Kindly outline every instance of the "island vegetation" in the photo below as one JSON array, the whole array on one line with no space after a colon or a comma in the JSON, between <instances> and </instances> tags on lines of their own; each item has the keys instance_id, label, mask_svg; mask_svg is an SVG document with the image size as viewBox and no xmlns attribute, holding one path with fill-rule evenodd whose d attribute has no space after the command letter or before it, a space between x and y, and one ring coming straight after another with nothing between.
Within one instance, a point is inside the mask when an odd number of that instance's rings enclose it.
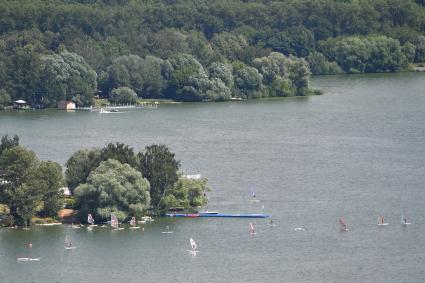
<instances>
[{"instance_id":1,"label":"island vegetation","mask_svg":"<svg viewBox=\"0 0 425 283\"><path fill-rule=\"evenodd\" d=\"M1 138L0 153L0 205L2 209L1 222L3 226L30 225L36 217L41 218L57 219L58 211L65 206L78 211L77 217L82 222L86 221L89 212L97 222L105 222L113 212L120 221L125 221L134 216L139 218L145 215L159 215L174 207L178 207L182 209L194 209L204 206L207 202L206 192L210 190L205 179L187 179L179 173L180 163L166 145L148 145L143 152L135 153L132 147L119 143L111 143L102 148L86 149L77 150L67 161L64 175L60 164L52 161L40 161L34 152L20 145L18 136L10 137L6 135ZM66 199L61 189L65 185L67 185L74 196Z\"/></svg>"},{"instance_id":2,"label":"island vegetation","mask_svg":"<svg viewBox=\"0 0 425 283\"><path fill-rule=\"evenodd\" d=\"M284 96L302 96L312 93L308 85L309 74L325 74L377 72L393 72L407 69L411 63L425 62L425 4L423 0L222 0L215 1L194 0L15 0L1 1L0 18L0 108L22 98L35 107L56 107L59 100L72 100L78 105L93 105L93 97L105 97L116 103L133 103L136 97L190 101L220 101L233 99Z\"/></svg>"}]
</instances>

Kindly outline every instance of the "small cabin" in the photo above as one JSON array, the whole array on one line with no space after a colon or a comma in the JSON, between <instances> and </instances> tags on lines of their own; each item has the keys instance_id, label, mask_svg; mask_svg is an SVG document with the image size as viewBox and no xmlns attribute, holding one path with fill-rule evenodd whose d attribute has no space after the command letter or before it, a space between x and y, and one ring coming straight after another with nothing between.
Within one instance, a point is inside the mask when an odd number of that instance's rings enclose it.
<instances>
[{"instance_id":1,"label":"small cabin","mask_svg":"<svg viewBox=\"0 0 425 283\"><path fill-rule=\"evenodd\" d=\"M13 102L13 108L16 109L27 109L28 107L28 105L26 101L22 100L17 100Z\"/></svg>"},{"instance_id":2,"label":"small cabin","mask_svg":"<svg viewBox=\"0 0 425 283\"><path fill-rule=\"evenodd\" d=\"M63 100L58 102L58 109L61 110L76 110L76 104L74 102L70 101L67 101Z\"/></svg>"}]
</instances>

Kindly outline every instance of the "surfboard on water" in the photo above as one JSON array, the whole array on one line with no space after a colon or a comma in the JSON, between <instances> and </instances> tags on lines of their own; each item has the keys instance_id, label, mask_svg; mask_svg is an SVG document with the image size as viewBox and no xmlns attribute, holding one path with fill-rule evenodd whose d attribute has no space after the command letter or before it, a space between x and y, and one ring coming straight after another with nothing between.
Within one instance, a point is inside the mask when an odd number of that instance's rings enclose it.
<instances>
[{"instance_id":1,"label":"surfboard on water","mask_svg":"<svg viewBox=\"0 0 425 283\"><path fill-rule=\"evenodd\" d=\"M67 250L71 250L76 249L76 245L75 247L72 241L68 236L69 235L66 235L64 243L64 248Z\"/></svg>"},{"instance_id":2,"label":"surfboard on water","mask_svg":"<svg viewBox=\"0 0 425 283\"><path fill-rule=\"evenodd\" d=\"M18 261L25 262L34 261L38 261L42 258L38 258L22 257L18 257L17 260Z\"/></svg>"},{"instance_id":3,"label":"surfboard on water","mask_svg":"<svg viewBox=\"0 0 425 283\"><path fill-rule=\"evenodd\" d=\"M160 233L165 234L171 234L174 232L170 230L169 231L169 227L167 224L166 229L166 231L163 231Z\"/></svg>"},{"instance_id":4,"label":"surfboard on water","mask_svg":"<svg viewBox=\"0 0 425 283\"><path fill-rule=\"evenodd\" d=\"M408 217L402 217L402 225L404 226L411 225L411 221L410 223L409 220L406 218Z\"/></svg>"},{"instance_id":5,"label":"surfboard on water","mask_svg":"<svg viewBox=\"0 0 425 283\"><path fill-rule=\"evenodd\" d=\"M124 228L120 227L119 228L119 223L117 218L115 214L112 213L111 216L111 226L113 231L117 231L124 230Z\"/></svg>"},{"instance_id":6,"label":"surfboard on water","mask_svg":"<svg viewBox=\"0 0 425 283\"><path fill-rule=\"evenodd\" d=\"M271 216L270 219L270 223L266 224L271 227L276 227L277 225L273 222L273 218Z\"/></svg>"},{"instance_id":7,"label":"surfboard on water","mask_svg":"<svg viewBox=\"0 0 425 283\"><path fill-rule=\"evenodd\" d=\"M381 216L379 216L378 220L378 224L376 225L381 226L386 226L390 224L385 222L383 217Z\"/></svg>"},{"instance_id":8,"label":"surfboard on water","mask_svg":"<svg viewBox=\"0 0 425 283\"><path fill-rule=\"evenodd\" d=\"M130 221L130 229L134 230L135 229L141 229L139 228L141 227L137 226L137 222L135 217L133 216Z\"/></svg>"}]
</instances>

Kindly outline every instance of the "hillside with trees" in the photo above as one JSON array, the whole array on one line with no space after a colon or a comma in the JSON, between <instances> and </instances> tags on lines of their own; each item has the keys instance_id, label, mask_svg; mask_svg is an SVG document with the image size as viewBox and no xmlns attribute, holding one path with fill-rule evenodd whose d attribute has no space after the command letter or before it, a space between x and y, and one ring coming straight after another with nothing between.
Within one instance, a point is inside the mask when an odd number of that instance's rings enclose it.
<instances>
[{"instance_id":1,"label":"hillside with trees","mask_svg":"<svg viewBox=\"0 0 425 283\"><path fill-rule=\"evenodd\" d=\"M309 74L361 73L366 72L393 72L406 69L410 63L425 62L425 3L421 0L215 0L28 0L12 1L0 0L0 108L17 99L24 99L34 106L53 107L60 99L73 100L79 105L91 105L95 96L105 97L115 102L134 101L135 96L146 98L164 98L182 101L221 101L236 98L250 98L307 95L311 93L308 84Z\"/></svg>"}]
</instances>

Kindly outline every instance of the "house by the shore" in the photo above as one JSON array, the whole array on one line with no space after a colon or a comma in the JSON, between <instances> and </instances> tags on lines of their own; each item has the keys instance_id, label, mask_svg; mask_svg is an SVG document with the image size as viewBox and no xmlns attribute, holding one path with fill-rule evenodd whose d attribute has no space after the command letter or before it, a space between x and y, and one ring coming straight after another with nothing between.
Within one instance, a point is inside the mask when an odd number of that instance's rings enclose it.
<instances>
[{"instance_id":1,"label":"house by the shore","mask_svg":"<svg viewBox=\"0 0 425 283\"><path fill-rule=\"evenodd\" d=\"M61 110L76 110L76 104L74 102L70 101L67 101L63 100L58 102L58 109Z\"/></svg>"}]
</instances>

